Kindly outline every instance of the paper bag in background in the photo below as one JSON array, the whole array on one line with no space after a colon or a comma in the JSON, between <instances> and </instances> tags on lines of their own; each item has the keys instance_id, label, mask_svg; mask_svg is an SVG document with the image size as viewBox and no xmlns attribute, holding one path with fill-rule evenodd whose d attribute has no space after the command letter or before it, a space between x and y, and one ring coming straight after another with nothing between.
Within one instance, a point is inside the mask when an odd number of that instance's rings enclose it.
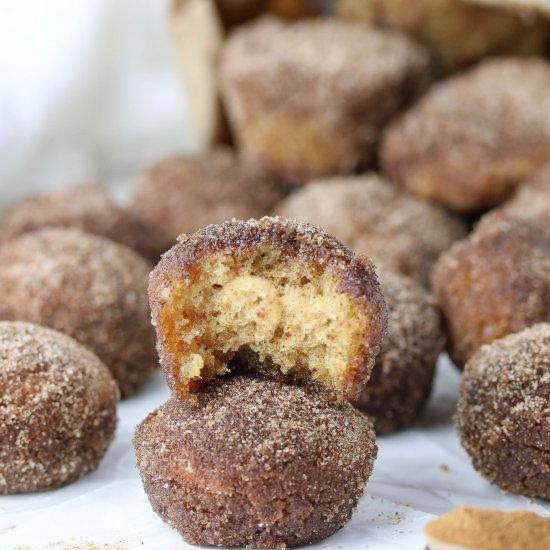
<instances>
[{"instance_id":1,"label":"paper bag in background","mask_svg":"<svg viewBox=\"0 0 550 550\"><path fill-rule=\"evenodd\" d=\"M292 19L332 12L345 19L362 21L381 27L391 28L404 32L428 48L441 74L447 74L472 64L484 57L492 55L535 55L544 52L550 35L549 24L541 18L538 12L545 9L550 13L550 0L414 0L258 0L172 0L170 15L171 41L178 72L184 87L195 144L200 151L217 143L230 141L218 92L217 78L219 54L228 29L267 12Z\"/></svg>"}]
</instances>

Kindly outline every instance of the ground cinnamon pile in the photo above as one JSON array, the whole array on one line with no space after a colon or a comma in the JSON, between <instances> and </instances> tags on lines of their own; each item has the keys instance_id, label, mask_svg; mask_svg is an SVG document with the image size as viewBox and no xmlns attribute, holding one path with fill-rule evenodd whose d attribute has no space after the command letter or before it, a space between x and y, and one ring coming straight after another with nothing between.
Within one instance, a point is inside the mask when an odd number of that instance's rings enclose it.
<instances>
[{"instance_id":1,"label":"ground cinnamon pile","mask_svg":"<svg viewBox=\"0 0 550 550\"><path fill-rule=\"evenodd\" d=\"M437 550L449 544L476 550L508 550L512 548L519 550L530 550L546 548L550 548L550 517L543 517L531 512L522 511L504 512L496 510L491 510L471 508L458 508L427 524L423 530L428 542L430 550Z\"/></svg>"}]
</instances>

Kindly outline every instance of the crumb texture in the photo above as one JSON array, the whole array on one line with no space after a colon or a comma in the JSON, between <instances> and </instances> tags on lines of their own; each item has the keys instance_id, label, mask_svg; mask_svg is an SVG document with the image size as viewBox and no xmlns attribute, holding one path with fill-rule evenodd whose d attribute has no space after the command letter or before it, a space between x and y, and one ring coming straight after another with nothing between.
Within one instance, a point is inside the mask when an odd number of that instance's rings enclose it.
<instances>
[{"instance_id":1,"label":"crumb texture","mask_svg":"<svg viewBox=\"0 0 550 550\"><path fill-rule=\"evenodd\" d=\"M52 330L27 323L0 321L0 493L26 493L53 489L73 481L96 468L112 440L116 425L116 405L119 393L115 382L106 366L92 353L67 336Z\"/></svg>"},{"instance_id":2,"label":"crumb texture","mask_svg":"<svg viewBox=\"0 0 550 550\"><path fill-rule=\"evenodd\" d=\"M456 420L457 428L462 444L471 456L474 466L486 478L504 490L533 497L550 498L550 323L541 323L483 347L466 366L462 380Z\"/></svg>"},{"instance_id":3,"label":"crumb texture","mask_svg":"<svg viewBox=\"0 0 550 550\"><path fill-rule=\"evenodd\" d=\"M134 394L153 371L157 363L153 330L150 323L146 290L151 264L128 248L103 238L73 229L50 228L26 234L8 242L0 248L0 287L3 293L0 305L0 319L27 321L51 327L69 335L96 353L109 368L117 380L124 396Z\"/></svg>"},{"instance_id":4,"label":"crumb texture","mask_svg":"<svg viewBox=\"0 0 550 550\"><path fill-rule=\"evenodd\" d=\"M340 528L349 520L370 474L377 451L371 423L346 401L335 401L334 395L315 384L291 384L276 377L251 373L226 376L204 385L195 402L172 398L139 425L134 439L138 468L153 509L191 544L235 547L278 548L312 543L322 540Z\"/></svg>"},{"instance_id":5,"label":"crumb texture","mask_svg":"<svg viewBox=\"0 0 550 550\"><path fill-rule=\"evenodd\" d=\"M163 259L152 275L150 287L151 307L157 331L161 361L176 392L184 396L205 381L226 373L235 361L256 362L299 377L311 377L340 392L357 395L367 379L385 326L385 308L376 277L367 259L355 258L352 253L326 234L311 226L277 218L264 218L246 222L232 221L220 226L211 226L176 245Z\"/></svg>"}]
</instances>

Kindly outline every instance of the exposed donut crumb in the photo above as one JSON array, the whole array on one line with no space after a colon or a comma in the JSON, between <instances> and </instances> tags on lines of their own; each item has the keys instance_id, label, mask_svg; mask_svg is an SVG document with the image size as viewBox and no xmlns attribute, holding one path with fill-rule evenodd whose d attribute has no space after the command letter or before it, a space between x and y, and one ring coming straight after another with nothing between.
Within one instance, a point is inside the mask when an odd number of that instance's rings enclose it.
<instances>
[{"instance_id":1,"label":"exposed donut crumb","mask_svg":"<svg viewBox=\"0 0 550 550\"><path fill-rule=\"evenodd\" d=\"M358 257L329 235L313 226L279 218L265 217L259 220L233 221L218 225L212 225L180 241L162 260L152 273L149 288L152 316L157 332L157 349L171 389L180 397L187 397L207 381L228 372L235 361L258 362L301 378L313 378L350 398L357 398L367 380L385 328L386 312L381 291L372 266L366 257Z\"/></svg>"}]
</instances>

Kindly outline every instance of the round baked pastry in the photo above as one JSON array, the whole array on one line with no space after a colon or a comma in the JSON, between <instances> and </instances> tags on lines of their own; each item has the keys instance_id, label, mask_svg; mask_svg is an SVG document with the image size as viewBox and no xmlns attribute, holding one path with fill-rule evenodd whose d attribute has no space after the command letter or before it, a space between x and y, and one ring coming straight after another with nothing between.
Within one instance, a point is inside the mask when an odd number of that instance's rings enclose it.
<instances>
[{"instance_id":1,"label":"round baked pastry","mask_svg":"<svg viewBox=\"0 0 550 550\"><path fill-rule=\"evenodd\" d=\"M283 195L264 178L259 177L252 169L238 162L234 155L229 149L220 148L195 157L180 156L168 158L151 167L143 174L134 194L133 208L140 216L173 242L180 233L191 233L211 223L221 223L234 217L240 218L259 217L269 213L274 205Z\"/></svg>"},{"instance_id":2,"label":"round baked pastry","mask_svg":"<svg viewBox=\"0 0 550 550\"><path fill-rule=\"evenodd\" d=\"M502 210L506 215L527 220L533 220L545 226L550 230L550 164L535 174L534 177L520 186L513 198L508 201L503 205Z\"/></svg>"},{"instance_id":3,"label":"round baked pastry","mask_svg":"<svg viewBox=\"0 0 550 550\"><path fill-rule=\"evenodd\" d=\"M371 28L365 25L325 18L289 23L285 23L273 17L264 17L237 30L228 40L222 53L221 86L230 124L244 157L277 179L292 184L303 183L315 177L336 173L347 173L371 161L381 131L391 117L426 89L431 80L428 56L421 48L398 33Z\"/></svg>"},{"instance_id":4,"label":"round baked pastry","mask_svg":"<svg viewBox=\"0 0 550 550\"><path fill-rule=\"evenodd\" d=\"M0 304L0 319L26 321L51 327L69 335L96 353L109 368L119 385L123 396L128 396L136 392L154 370L158 360L155 351L154 332L150 324L146 290L151 264L130 249L106 239L73 229L49 228L17 237L0 247L0 286L2 293Z\"/></svg>"},{"instance_id":5,"label":"round baked pastry","mask_svg":"<svg viewBox=\"0 0 550 550\"><path fill-rule=\"evenodd\" d=\"M319 226L358 253L367 253L376 264L393 271L412 277L427 287L433 266L441 253L450 247L453 241L465 236L467 231L465 224L441 208L407 192L372 173L362 176L337 177L311 182L285 199L277 208L277 213L284 217L301 220Z\"/></svg>"},{"instance_id":6,"label":"round baked pastry","mask_svg":"<svg viewBox=\"0 0 550 550\"><path fill-rule=\"evenodd\" d=\"M347 19L364 21L369 23L402 31L426 46L441 69L448 72L477 61L483 57L498 54L506 54L510 55L523 54L531 55L544 52L548 35L548 26L542 19L532 14L528 17L496 7L477 6L469 4L463 0L364 0L337 0L336 11L339 15Z\"/></svg>"},{"instance_id":7,"label":"round baked pastry","mask_svg":"<svg viewBox=\"0 0 550 550\"><path fill-rule=\"evenodd\" d=\"M437 359L444 347L445 341L441 316L432 297L424 289L409 278L384 271L378 272L388 311L388 323L387 330L369 380L360 397L354 404L365 413L372 418L377 433L388 433L412 423L421 413L430 394Z\"/></svg>"},{"instance_id":8,"label":"round baked pastry","mask_svg":"<svg viewBox=\"0 0 550 550\"><path fill-rule=\"evenodd\" d=\"M461 384L456 420L457 429L462 444L472 459L474 467L486 478L504 490L532 497L550 498L550 417L549 413L550 393L550 323L541 323L483 347L466 365Z\"/></svg>"},{"instance_id":9,"label":"round baked pastry","mask_svg":"<svg viewBox=\"0 0 550 550\"><path fill-rule=\"evenodd\" d=\"M56 488L71 482L96 469L113 438L117 421L116 406L119 395L116 384L106 366L91 352L67 336L50 329L27 323L1 321L0 329L0 494L36 492Z\"/></svg>"},{"instance_id":10,"label":"round baked pastry","mask_svg":"<svg viewBox=\"0 0 550 550\"><path fill-rule=\"evenodd\" d=\"M446 319L450 334L450 353L457 366L461 367L482 345L542 321L550 321L550 232L534 222L510 218L496 212L484 217L470 238L455 244L439 261L434 270L433 288Z\"/></svg>"},{"instance_id":11,"label":"round baked pastry","mask_svg":"<svg viewBox=\"0 0 550 550\"><path fill-rule=\"evenodd\" d=\"M371 422L347 402L335 400L335 396L316 384L293 385L285 381L255 373L230 375L204 385L196 401L172 399L151 414L138 426L134 440L138 469L153 509L191 544L210 546L269 548L295 547L320 541L341 528L351 517L371 472L377 451Z\"/></svg>"},{"instance_id":12,"label":"round baked pastry","mask_svg":"<svg viewBox=\"0 0 550 550\"><path fill-rule=\"evenodd\" d=\"M357 398L368 379L385 328L386 312L381 291L373 268L367 257L357 257L328 234L312 226L278 218L265 217L259 220L226 222L222 225L212 225L189 237L185 237L165 255L152 273L149 288L152 317L157 333L157 349L170 386L177 396L186 397L207 381L224 374L238 362L257 363L300 378L312 378L349 398Z\"/></svg>"},{"instance_id":13,"label":"round baked pastry","mask_svg":"<svg viewBox=\"0 0 550 550\"><path fill-rule=\"evenodd\" d=\"M104 187L97 185L84 185L55 192L47 195L28 198L14 204L0 213L0 244L25 233L48 227L71 227L111 239L133 249L156 264L163 251L170 247L170 243L163 239L155 230L129 211L121 208L114 204Z\"/></svg>"},{"instance_id":14,"label":"round baked pastry","mask_svg":"<svg viewBox=\"0 0 550 550\"><path fill-rule=\"evenodd\" d=\"M389 177L418 195L433 199L452 209L464 212L479 212L500 204L512 194L518 184L531 176L550 159L550 86L550 64L540 59L513 59L487 60L469 71L443 82L432 89L411 109L391 125L384 137L381 152L382 165Z\"/></svg>"}]
</instances>

